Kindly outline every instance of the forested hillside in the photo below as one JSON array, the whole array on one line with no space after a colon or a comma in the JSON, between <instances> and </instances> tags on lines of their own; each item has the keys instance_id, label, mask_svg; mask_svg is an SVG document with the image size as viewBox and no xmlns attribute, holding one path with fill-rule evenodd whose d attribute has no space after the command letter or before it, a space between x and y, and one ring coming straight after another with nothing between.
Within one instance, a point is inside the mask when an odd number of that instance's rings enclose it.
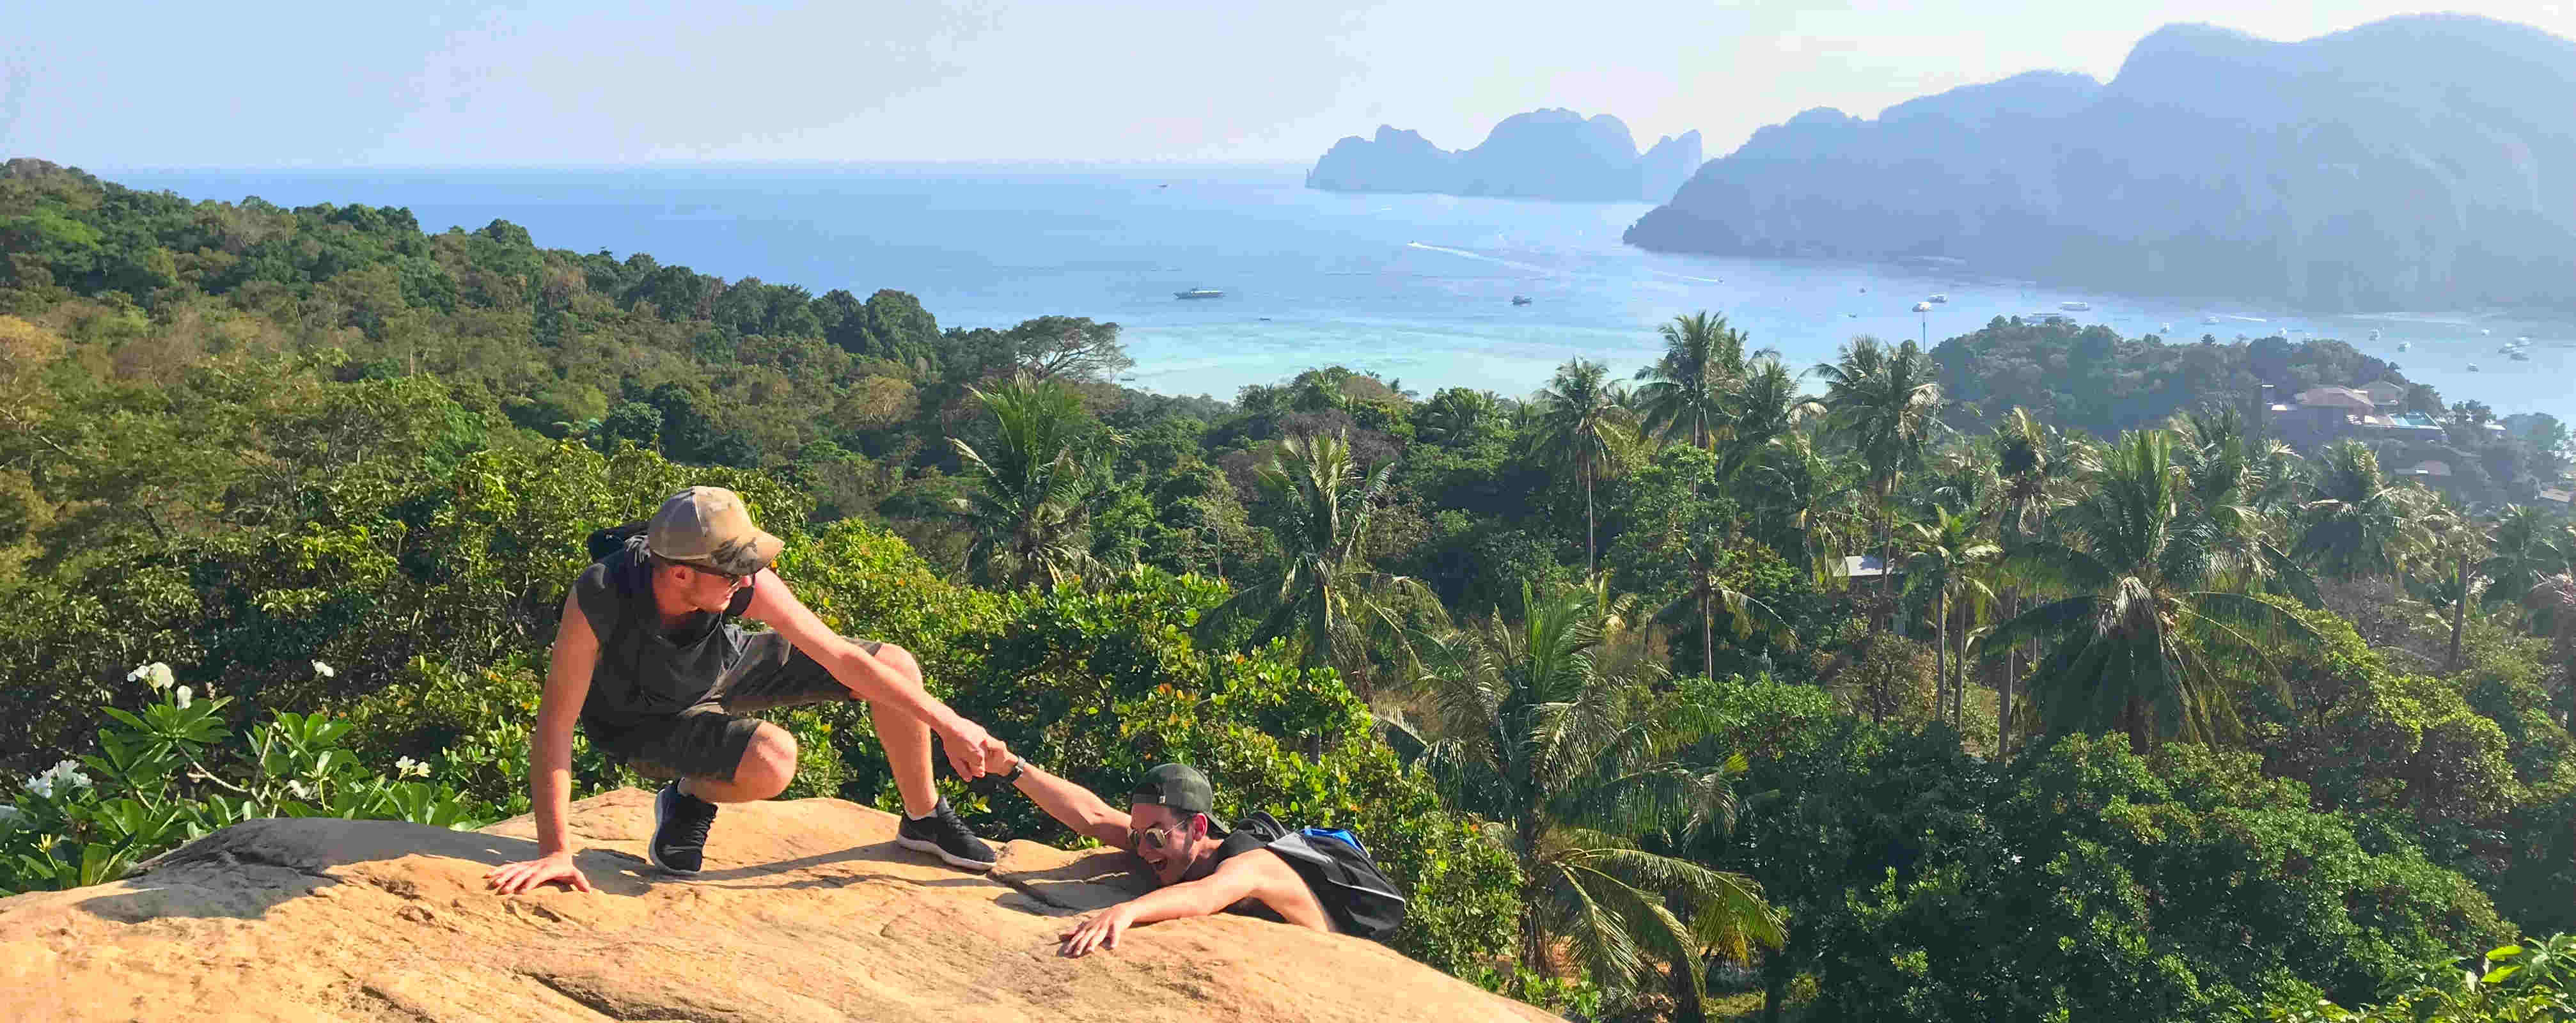
<instances>
[{"instance_id":1,"label":"forested hillside","mask_svg":"<svg viewBox=\"0 0 2576 1023\"><path fill-rule=\"evenodd\" d=\"M2463 983L2451 960L2576 926L2576 532L2529 497L2565 469L2555 422L2486 430L2481 406L2408 385L2484 489L2428 491L2360 442L2297 450L2268 435L2251 387L2403 379L2334 342L2175 343L2004 321L1933 349L1855 338L1831 364L1786 367L1713 313L1665 324L1666 357L1644 368L1570 362L1529 399L1402 385L1330 366L1212 403L1124 391L1117 327L1069 317L961 331L899 292L732 282L649 257L543 249L513 224L426 235L403 209L189 202L21 158L0 179L0 679L0 890L94 884L188 838L252 816L326 814L474 825L526 809L527 738L547 646L590 530L638 517L686 482L735 487L788 546L778 570L829 623L914 650L938 693L1032 759L1105 793L1161 760L1191 760L1216 778L1220 810L1357 829L1414 898L1400 951L1579 1018L1684 1019L1753 1011L1818 1020L2321 1018L2320 997L2394 1019L2446 998L2448 1019L2498 1019L2502 1001L2566 1002L2565 943L2525 942L2522 970ZM779 713L806 757L793 795L893 798L865 713L844 705ZM1078 842L1025 802L943 780L985 835ZM584 745L577 795L634 780Z\"/></svg>"}]
</instances>

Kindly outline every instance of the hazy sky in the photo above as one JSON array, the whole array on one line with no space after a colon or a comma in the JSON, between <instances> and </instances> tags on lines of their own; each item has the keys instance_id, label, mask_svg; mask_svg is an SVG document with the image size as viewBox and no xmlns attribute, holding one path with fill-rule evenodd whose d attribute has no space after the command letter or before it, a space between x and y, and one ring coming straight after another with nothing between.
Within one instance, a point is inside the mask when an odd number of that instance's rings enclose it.
<instances>
[{"instance_id":1,"label":"hazy sky","mask_svg":"<svg viewBox=\"0 0 2576 1023\"><path fill-rule=\"evenodd\" d=\"M1720 156L1758 127L1817 105L1868 116L1909 97L2040 67L2110 77L2137 39L2165 22L2206 21L2277 39L2302 39L2420 8L2395 2L2249 3L2244 0L2004 0L1994 3L1576 0L1353 4L1298 0L747 4L586 3L116 3L16 0L0 43L0 156L29 155L90 167L586 164L703 160L1311 160L1342 135L1369 133L1380 122L1418 129L1444 148L1472 146L1502 116L1546 105L1617 114L1645 142L1697 127ZM2489 2L2454 7L2576 36L2576 0Z\"/></svg>"}]
</instances>

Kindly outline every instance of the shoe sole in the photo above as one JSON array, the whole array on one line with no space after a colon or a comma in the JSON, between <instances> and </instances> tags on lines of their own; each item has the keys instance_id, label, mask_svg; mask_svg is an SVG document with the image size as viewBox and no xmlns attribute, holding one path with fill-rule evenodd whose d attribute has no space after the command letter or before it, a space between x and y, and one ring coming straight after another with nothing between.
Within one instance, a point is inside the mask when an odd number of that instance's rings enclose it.
<instances>
[{"instance_id":1,"label":"shoe sole","mask_svg":"<svg viewBox=\"0 0 2576 1023\"><path fill-rule=\"evenodd\" d=\"M986 872L994 868L998 861L980 861L957 856L947 851L934 842L898 836L895 841L898 845L908 849L930 853L952 866L971 871Z\"/></svg>"},{"instance_id":2,"label":"shoe sole","mask_svg":"<svg viewBox=\"0 0 2576 1023\"><path fill-rule=\"evenodd\" d=\"M664 863L652 842L648 837L647 850L647 858L651 865L665 873L681 877L695 876L702 871L696 870L684 870L670 866ZM657 795L655 802L655 826L653 834L658 835L666 820L664 801Z\"/></svg>"}]
</instances>

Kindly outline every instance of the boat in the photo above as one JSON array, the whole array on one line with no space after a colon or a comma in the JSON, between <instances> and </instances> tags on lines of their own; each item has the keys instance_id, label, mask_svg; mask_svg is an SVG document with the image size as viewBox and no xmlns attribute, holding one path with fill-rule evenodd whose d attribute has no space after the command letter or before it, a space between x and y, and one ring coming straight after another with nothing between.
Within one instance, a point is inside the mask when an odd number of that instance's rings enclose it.
<instances>
[{"instance_id":1,"label":"boat","mask_svg":"<svg viewBox=\"0 0 2576 1023\"><path fill-rule=\"evenodd\" d=\"M2378 329L2373 329L2369 336L2371 341L2376 341L2380 340L2382 332Z\"/></svg>"},{"instance_id":2,"label":"boat","mask_svg":"<svg viewBox=\"0 0 2576 1023\"><path fill-rule=\"evenodd\" d=\"M1222 290L1211 288L1195 288L1175 293L1176 299L1209 299L1221 297L1225 294Z\"/></svg>"},{"instance_id":3,"label":"boat","mask_svg":"<svg viewBox=\"0 0 2576 1023\"><path fill-rule=\"evenodd\" d=\"M2201 321L2203 325L2217 325L2220 321L2218 317L2214 315L2205 315Z\"/></svg>"},{"instance_id":4,"label":"boat","mask_svg":"<svg viewBox=\"0 0 2576 1023\"><path fill-rule=\"evenodd\" d=\"M2466 368L2468 372L2478 372L2479 370L2478 364L2473 363L2469 363Z\"/></svg>"},{"instance_id":5,"label":"boat","mask_svg":"<svg viewBox=\"0 0 2576 1023\"><path fill-rule=\"evenodd\" d=\"M2493 334L2491 329L2482 328L2480 332L2482 336L2488 336Z\"/></svg>"},{"instance_id":6,"label":"boat","mask_svg":"<svg viewBox=\"0 0 2576 1023\"><path fill-rule=\"evenodd\" d=\"M1525 296L1514 295L1510 303L1515 306L1523 306L1531 304L1531 299Z\"/></svg>"},{"instance_id":7,"label":"boat","mask_svg":"<svg viewBox=\"0 0 2576 1023\"><path fill-rule=\"evenodd\" d=\"M1946 294L1935 293L1925 300L1933 304L1946 304L1948 300Z\"/></svg>"},{"instance_id":8,"label":"boat","mask_svg":"<svg viewBox=\"0 0 2576 1023\"><path fill-rule=\"evenodd\" d=\"M2529 361L2530 357L2526 351L2516 350L2509 355L2509 359L2516 361Z\"/></svg>"},{"instance_id":9,"label":"boat","mask_svg":"<svg viewBox=\"0 0 2576 1023\"><path fill-rule=\"evenodd\" d=\"M2162 324L2159 330L2159 334L2170 334L2174 332L2174 328L2171 323Z\"/></svg>"},{"instance_id":10,"label":"boat","mask_svg":"<svg viewBox=\"0 0 2576 1023\"><path fill-rule=\"evenodd\" d=\"M2088 303L2080 301L2067 301L2060 303L2059 308L2068 311L2088 311L2092 308Z\"/></svg>"},{"instance_id":11,"label":"boat","mask_svg":"<svg viewBox=\"0 0 2576 1023\"><path fill-rule=\"evenodd\" d=\"M1916 303L1911 310L1922 314L1931 310L1932 305L1928 300Z\"/></svg>"},{"instance_id":12,"label":"boat","mask_svg":"<svg viewBox=\"0 0 2576 1023\"><path fill-rule=\"evenodd\" d=\"M2398 352L2405 352L2411 350L2411 341L2401 341L2397 348Z\"/></svg>"}]
</instances>

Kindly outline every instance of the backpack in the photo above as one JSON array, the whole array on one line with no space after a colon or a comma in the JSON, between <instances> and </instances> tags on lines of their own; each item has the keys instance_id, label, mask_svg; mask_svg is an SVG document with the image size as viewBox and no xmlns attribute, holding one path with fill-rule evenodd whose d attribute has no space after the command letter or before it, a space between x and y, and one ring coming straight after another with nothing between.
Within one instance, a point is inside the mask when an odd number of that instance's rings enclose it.
<instances>
[{"instance_id":1,"label":"backpack","mask_svg":"<svg viewBox=\"0 0 2576 1023\"><path fill-rule=\"evenodd\" d=\"M604 527L594 531L585 544L591 562L602 561L622 550L631 538L645 534L650 521L639 519L619 525Z\"/></svg>"},{"instance_id":2,"label":"backpack","mask_svg":"<svg viewBox=\"0 0 2576 1023\"><path fill-rule=\"evenodd\" d=\"M1291 829L1263 811L1235 824L1234 832L1245 834L1280 857L1298 872L1340 932L1382 942L1392 938L1404 919L1408 900L1394 883L1386 877L1357 835L1348 830L1311 827Z\"/></svg>"}]
</instances>

